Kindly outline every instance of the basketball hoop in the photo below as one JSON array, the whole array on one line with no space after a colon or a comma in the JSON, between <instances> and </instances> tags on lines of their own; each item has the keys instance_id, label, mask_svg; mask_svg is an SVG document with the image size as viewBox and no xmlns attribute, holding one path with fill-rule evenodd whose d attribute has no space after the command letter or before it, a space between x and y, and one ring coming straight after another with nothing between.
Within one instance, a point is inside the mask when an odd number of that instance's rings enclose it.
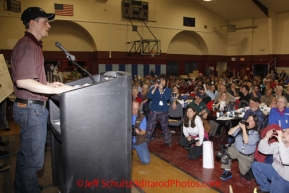
<instances>
[{"instance_id":1,"label":"basketball hoop","mask_svg":"<svg viewBox=\"0 0 289 193\"><path fill-rule=\"evenodd\" d=\"M151 57L154 57L156 52L156 50L152 50L150 51Z\"/></svg>"}]
</instances>

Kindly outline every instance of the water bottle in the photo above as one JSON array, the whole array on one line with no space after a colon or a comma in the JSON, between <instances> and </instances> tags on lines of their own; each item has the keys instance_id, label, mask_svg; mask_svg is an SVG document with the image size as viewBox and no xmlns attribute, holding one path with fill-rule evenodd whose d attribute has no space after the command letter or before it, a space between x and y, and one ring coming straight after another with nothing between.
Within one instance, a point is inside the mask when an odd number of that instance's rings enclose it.
<instances>
[{"instance_id":1,"label":"water bottle","mask_svg":"<svg viewBox=\"0 0 289 193\"><path fill-rule=\"evenodd\" d=\"M229 117L233 117L233 111L231 109L230 112Z\"/></svg>"},{"instance_id":2,"label":"water bottle","mask_svg":"<svg viewBox=\"0 0 289 193\"><path fill-rule=\"evenodd\" d=\"M242 118L245 114L245 110L246 109L242 108Z\"/></svg>"},{"instance_id":3,"label":"water bottle","mask_svg":"<svg viewBox=\"0 0 289 193\"><path fill-rule=\"evenodd\" d=\"M223 117L223 110L220 110L220 117Z\"/></svg>"},{"instance_id":4,"label":"water bottle","mask_svg":"<svg viewBox=\"0 0 289 193\"><path fill-rule=\"evenodd\" d=\"M188 103L188 101L184 101L184 107L185 109Z\"/></svg>"}]
</instances>

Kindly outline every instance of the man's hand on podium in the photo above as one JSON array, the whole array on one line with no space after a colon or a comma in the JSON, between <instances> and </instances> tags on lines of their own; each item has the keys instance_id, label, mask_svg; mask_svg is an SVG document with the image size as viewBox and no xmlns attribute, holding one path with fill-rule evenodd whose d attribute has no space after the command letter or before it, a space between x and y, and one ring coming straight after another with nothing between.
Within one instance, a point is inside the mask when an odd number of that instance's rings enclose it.
<instances>
[{"instance_id":1,"label":"man's hand on podium","mask_svg":"<svg viewBox=\"0 0 289 193\"><path fill-rule=\"evenodd\" d=\"M54 90L56 94L59 94L67 91L77 89L71 86L67 85L66 85L62 83L58 82L54 82L52 83L47 83L48 86L53 87Z\"/></svg>"}]
</instances>

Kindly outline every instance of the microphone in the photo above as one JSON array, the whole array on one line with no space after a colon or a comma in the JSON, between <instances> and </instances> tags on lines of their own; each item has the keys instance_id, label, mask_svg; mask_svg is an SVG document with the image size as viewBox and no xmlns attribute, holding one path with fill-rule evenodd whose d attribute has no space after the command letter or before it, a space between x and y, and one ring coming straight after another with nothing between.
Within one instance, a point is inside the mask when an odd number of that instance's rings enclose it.
<instances>
[{"instance_id":1,"label":"microphone","mask_svg":"<svg viewBox=\"0 0 289 193\"><path fill-rule=\"evenodd\" d=\"M97 83L93 76L86 70L80 65L75 61L75 56L71 54L62 46L60 42L56 41L58 42L55 42L55 46L62 50L66 55L69 60L80 69L87 74L88 74L91 79L93 84L96 84Z\"/></svg>"},{"instance_id":2,"label":"microphone","mask_svg":"<svg viewBox=\"0 0 289 193\"><path fill-rule=\"evenodd\" d=\"M75 56L71 54L69 53L71 52L69 52L62 46L60 42L56 41L58 42L55 42L55 46L62 50L66 55L68 59L75 60Z\"/></svg>"}]
</instances>

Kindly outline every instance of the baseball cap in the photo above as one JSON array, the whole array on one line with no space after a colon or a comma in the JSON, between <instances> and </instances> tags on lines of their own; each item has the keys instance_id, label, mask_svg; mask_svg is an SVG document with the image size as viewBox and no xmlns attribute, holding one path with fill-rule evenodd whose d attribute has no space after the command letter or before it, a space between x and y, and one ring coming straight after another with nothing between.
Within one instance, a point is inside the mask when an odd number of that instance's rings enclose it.
<instances>
[{"instance_id":1,"label":"baseball cap","mask_svg":"<svg viewBox=\"0 0 289 193\"><path fill-rule=\"evenodd\" d=\"M196 95L197 96L201 98L204 98L204 96L201 92L197 92Z\"/></svg>"},{"instance_id":2,"label":"baseball cap","mask_svg":"<svg viewBox=\"0 0 289 193\"><path fill-rule=\"evenodd\" d=\"M30 20L33 20L39 17L46 18L49 20L53 20L55 16L55 14L53 13L47 13L39 7L30 7L23 11L23 12L21 16L21 20L22 20L24 25L30 22Z\"/></svg>"}]
</instances>

